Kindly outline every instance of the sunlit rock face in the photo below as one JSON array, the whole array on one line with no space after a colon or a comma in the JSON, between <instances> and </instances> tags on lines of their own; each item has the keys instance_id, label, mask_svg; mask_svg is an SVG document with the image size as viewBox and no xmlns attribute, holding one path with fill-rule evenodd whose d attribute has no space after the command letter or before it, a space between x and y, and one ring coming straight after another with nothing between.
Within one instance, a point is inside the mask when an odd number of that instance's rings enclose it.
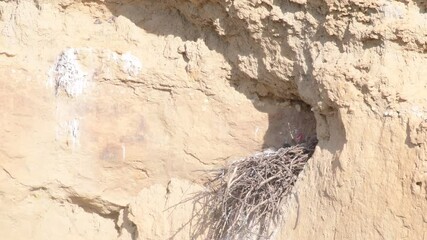
<instances>
[{"instance_id":1,"label":"sunlit rock face","mask_svg":"<svg viewBox=\"0 0 427 240\"><path fill-rule=\"evenodd\" d=\"M427 228L426 100L427 26L426 4L421 1L320 1L302 0L280 1L113 1L38 0L38 1L0 1L0 178L0 221L1 239L190 239L191 225L187 224L195 207L189 202L175 205L201 189L207 176L204 172L266 148L276 148L316 135L319 143L313 156L300 176L293 193L283 202L284 216L272 238L281 239L422 239Z\"/></svg>"}]
</instances>

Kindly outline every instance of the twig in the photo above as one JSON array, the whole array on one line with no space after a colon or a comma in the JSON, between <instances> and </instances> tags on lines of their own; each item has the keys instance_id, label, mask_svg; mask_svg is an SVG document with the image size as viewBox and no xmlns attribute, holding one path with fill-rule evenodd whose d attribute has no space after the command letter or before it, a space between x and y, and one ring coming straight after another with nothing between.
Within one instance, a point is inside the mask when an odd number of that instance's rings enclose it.
<instances>
[{"instance_id":1,"label":"twig","mask_svg":"<svg viewBox=\"0 0 427 240\"><path fill-rule=\"evenodd\" d=\"M234 162L214 174L206 184L207 191L201 192L194 197L195 201L201 203L202 209L196 213L197 222L192 237L203 236L208 239L225 239L229 240L238 239L268 239L271 234L270 229L280 220L281 212L280 203L290 193L299 173L303 170L306 163L313 153L317 142L317 138L313 137L306 142L285 148L281 148L275 152L261 152Z\"/></svg>"}]
</instances>

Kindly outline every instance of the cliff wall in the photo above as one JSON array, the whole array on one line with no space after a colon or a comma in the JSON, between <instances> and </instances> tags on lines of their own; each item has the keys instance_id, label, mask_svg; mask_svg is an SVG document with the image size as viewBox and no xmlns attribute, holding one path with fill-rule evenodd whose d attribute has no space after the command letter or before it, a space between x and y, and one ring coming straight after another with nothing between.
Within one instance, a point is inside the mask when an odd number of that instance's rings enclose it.
<instances>
[{"instance_id":1,"label":"cliff wall","mask_svg":"<svg viewBox=\"0 0 427 240\"><path fill-rule=\"evenodd\" d=\"M0 168L0 228L3 239L190 239L191 202L180 204L190 193L200 190L206 177L201 170L213 169L235 159L269 147L278 147L291 142L295 134L316 135L319 140L315 153L300 176L293 193L284 204L285 216L275 235L275 239L425 239L427 235L427 166L426 151L427 129L427 106L425 96L427 92L427 6L425 1L248 0L244 1L188 0L167 1L69 0L0 1Z\"/></svg>"}]
</instances>

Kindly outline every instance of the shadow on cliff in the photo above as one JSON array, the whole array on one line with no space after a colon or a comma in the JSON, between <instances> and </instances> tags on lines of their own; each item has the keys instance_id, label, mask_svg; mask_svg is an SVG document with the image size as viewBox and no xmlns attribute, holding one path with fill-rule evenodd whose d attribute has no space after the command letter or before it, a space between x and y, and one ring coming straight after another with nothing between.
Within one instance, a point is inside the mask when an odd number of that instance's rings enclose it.
<instances>
[{"instance_id":1,"label":"shadow on cliff","mask_svg":"<svg viewBox=\"0 0 427 240\"><path fill-rule=\"evenodd\" d=\"M189 1L174 4L179 5L181 10L170 7L165 2L147 1L133 1L125 4L105 2L103 3L115 17L123 16L131 21L143 31L163 37L170 36L178 37L185 41L196 41L202 38L209 49L222 54L232 68L231 70L230 85L250 99L257 110L268 114L268 128L264 136L263 148L274 147L280 147L285 144L295 143L295 137L301 134L308 138L316 134L316 120L310 106L302 101L298 93L295 78L286 82L275 76L268 69L264 60L267 56L261 46L261 42L251 37L247 31L246 22L238 17L236 12L232 10L226 12L209 5L198 9ZM265 22L270 31L282 34L278 40L282 50L278 53L270 52L269 55L279 54L291 61L295 61L296 56L287 42L287 29L283 25L271 22ZM240 56L252 56L258 63L256 80L239 70ZM219 25L223 26L227 34L222 36L213 28L211 20L198 17L198 11L203 11L206 16L218 16ZM268 93L260 96L257 89L259 81L268 87ZM323 128L327 129L330 126L336 127L340 124L329 122L324 115L321 123ZM345 138L338 145L332 146L325 146L332 152L341 151ZM339 161L331 162L333 170L341 168ZM308 75L312 74L313 69L309 61ZM302 49L304 55L310 60L310 53ZM297 11L299 7L295 7L283 11ZM262 31L263 36L268 33ZM186 9L184 14L181 9ZM239 111L236 106L235 111Z\"/></svg>"},{"instance_id":2,"label":"shadow on cliff","mask_svg":"<svg viewBox=\"0 0 427 240\"><path fill-rule=\"evenodd\" d=\"M292 144L292 140L295 134L302 133L307 137L315 135L316 122L310 107L299 99L294 81L281 81L268 70L263 60L266 56L259 43L250 36L245 27L246 23L235 16L227 16L227 14L238 14L232 10L227 12L213 3L199 8L190 2L175 3L181 10L169 6L165 3L152 1L133 1L124 4L112 2L103 3L115 17L124 16L144 31L153 34L166 37L171 35L180 38L184 41L195 41L202 38L208 48L222 54L232 67L230 81L231 86L251 100L257 110L268 114L269 126L264 136L263 148L274 147L280 147L284 144L288 143ZM238 70L239 56L253 56L258 62L257 74L259 78L255 80ZM201 19L196 11L202 11L205 16L218 16L227 32L227 36L219 36L208 19ZM281 42L283 50L280 54L289 59L295 58L295 54L290 49L285 37ZM258 82L264 82L263 86L268 88L269 93L262 98L256 91ZM283 35L287 34L284 28L271 23L273 32L280 30ZM282 104L286 102L291 104Z\"/></svg>"}]
</instances>

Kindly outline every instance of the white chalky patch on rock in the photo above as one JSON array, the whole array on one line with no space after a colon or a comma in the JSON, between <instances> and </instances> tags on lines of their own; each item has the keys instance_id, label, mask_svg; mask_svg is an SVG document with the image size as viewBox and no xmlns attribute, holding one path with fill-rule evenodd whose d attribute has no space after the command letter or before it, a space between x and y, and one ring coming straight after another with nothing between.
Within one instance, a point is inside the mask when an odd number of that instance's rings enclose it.
<instances>
[{"instance_id":1,"label":"white chalky patch on rock","mask_svg":"<svg viewBox=\"0 0 427 240\"><path fill-rule=\"evenodd\" d=\"M138 58L129 52L123 54L119 54L110 50L106 49L95 50L90 48L82 48L78 49L70 48L62 52L55 63L49 71L48 86L55 88L55 94L57 94L61 91L63 91L70 97L76 97L82 94L87 87L90 79L92 79L94 73L106 76L110 79L117 77L118 72L113 71L118 67L122 73L126 73L127 77L135 77L139 75L142 69L142 63ZM79 61L80 56L82 59L86 59L86 65L84 61L80 62ZM84 66L88 73L83 70L82 65ZM94 59L94 61L88 61L88 59Z\"/></svg>"},{"instance_id":2,"label":"white chalky patch on rock","mask_svg":"<svg viewBox=\"0 0 427 240\"><path fill-rule=\"evenodd\" d=\"M73 148L75 148L79 145L80 131L80 121L76 118L67 121L63 121L59 123L56 129L56 135L55 140L58 141L66 141L69 146Z\"/></svg>"},{"instance_id":3,"label":"white chalky patch on rock","mask_svg":"<svg viewBox=\"0 0 427 240\"><path fill-rule=\"evenodd\" d=\"M380 8L386 18L398 19L402 19L407 12L406 8L404 4L389 2L385 2Z\"/></svg>"},{"instance_id":4,"label":"white chalky patch on rock","mask_svg":"<svg viewBox=\"0 0 427 240\"><path fill-rule=\"evenodd\" d=\"M49 73L49 81L50 85L54 85L55 89L56 95L60 89L64 90L69 97L75 97L82 94L87 83L87 75L81 68L77 60L77 50L72 48L71 48L64 51L59 57L56 63L51 69Z\"/></svg>"},{"instance_id":5,"label":"white chalky patch on rock","mask_svg":"<svg viewBox=\"0 0 427 240\"><path fill-rule=\"evenodd\" d=\"M126 53L122 55L120 59L121 60L121 64L123 71L127 72L130 76L137 76L140 72L142 68L142 65L139 59L135 56L130 53Z\"/></svg>"},{"instance_id":6,"label":"white chalky patch on rock","mask_svg":"<svg viewBox=\"0 0 427 240\"><path fill-rule=\"evenodd\" d=\"M73 119L68 123L69 131L70 137L71 135L72 143L73 147L74 147L78 144L79 132L79 127L80 125L79 120L75 119Z\"/></svg>"}]
</instances>

